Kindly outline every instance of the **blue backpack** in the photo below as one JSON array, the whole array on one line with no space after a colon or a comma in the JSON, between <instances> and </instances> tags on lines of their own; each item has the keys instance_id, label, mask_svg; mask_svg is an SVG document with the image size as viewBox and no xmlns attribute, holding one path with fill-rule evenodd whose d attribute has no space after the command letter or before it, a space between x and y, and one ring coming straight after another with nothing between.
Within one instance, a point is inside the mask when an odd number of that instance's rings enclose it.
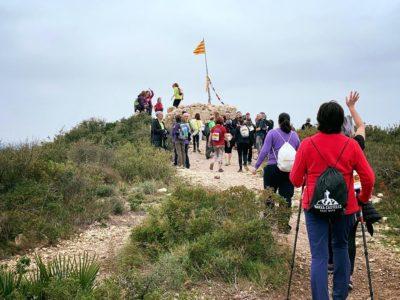
<instances>
[{"instance_id":1,"label":"blue backpack","mask_svg":"<svg viewBox=\"0 0 400 300\"><path fill-rule=\"evenodd\" d=\"M190 128L188 124L186 123L181 123L179 128L178 131L178 139L183 140L188 140L189 138Z\"/></svg>"}]
</instances>

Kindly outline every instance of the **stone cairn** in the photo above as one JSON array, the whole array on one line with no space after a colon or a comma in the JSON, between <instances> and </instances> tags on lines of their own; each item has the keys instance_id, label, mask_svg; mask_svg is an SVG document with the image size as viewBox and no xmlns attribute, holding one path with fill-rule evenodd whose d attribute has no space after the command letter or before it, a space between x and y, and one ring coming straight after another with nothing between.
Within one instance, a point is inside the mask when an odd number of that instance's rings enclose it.
<instances>
[{"instance_id":1,"label":"stone cairn","mask_svg":"<svg viewBox=\"0 0 400 300\"><path fill-rule=\"evenodd\" d=\"M209 120L210 116L216 112L218 112L221 116L229 112L233 118L237 110L236 107L228 105L215 105L209 104L193 103L195 104L182 105L177 108L173 107L168 108L167 114L165 118L165 122L167 127L171 127L174 121L174 117L178 114L182 114L182 112L186 112L190 114L190 119L194 118L195 114L199 113L202 121L204 123Z\"/></svg>"}]
</instances>

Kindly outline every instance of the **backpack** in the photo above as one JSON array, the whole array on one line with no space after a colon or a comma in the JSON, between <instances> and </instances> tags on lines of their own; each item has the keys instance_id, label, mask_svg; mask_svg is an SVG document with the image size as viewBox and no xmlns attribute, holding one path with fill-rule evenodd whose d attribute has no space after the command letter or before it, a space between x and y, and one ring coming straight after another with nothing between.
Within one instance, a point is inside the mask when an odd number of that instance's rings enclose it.
<instances>
[{"instance_id":1,"label":"backpack","mask_svg":"<svg viewBox=\"0 0 400 300\"><path fill-rule=\"evenodd\" d=\"M202 132L203 135L205 136L209 136L210 132L210 127L209 129L208 122L204 127L203 131Z\"/></svg>"},{"instance_id":2,"label":"backpack","mask_svg":"<svg viewBox=\"0 0 400 300\"><path fill-rule=\"evenodd\" d=\"M180 87L176 87L178 88L178 93L181 97L183 94L183 93Z\"/></svg>"},{"instance_id":3,"label":"backpack","mask_svg":"<svg viewBox=\"0 0 400 300\"><path fill-rule=\"evenodd\" d=\"M190 127L186 123L182 123L178 126L180 126L178 130L178 138L181 140L188 140L189 138Z\"/></svg>"},{"instance_id":4,"label":"backpack","mask_svg":"<svg viewBox=\"0 0 400 300\"><path fill-rule=\"evenodd\" d=\"M350 139L348 139L341 152L334 166L332 166L325 160L312 140L310 139L313 145L323 160L326 162L328 166L325 171L321 174L317 180L313 196L311 200L310 211L319 216L329 219L334 219L344 214L345 208L347 206L348 194L348 189L343 176L336 168L336 166L340 159Z\"/></svg>"},{"instance_id":5,"label":"backpack","mask_svg":"<svg viewBox=\"0 0 400 300\"><path fill-rule=\"evenodd\" d=\"M283 139L284 143L282 146L278 151L278 155L277 156L273 147L272 149L274 154L277 161L277 165L279 169L283 172L290 172L293 166L296 154L296 150L294 148L289 142L292 136L293 132L292 131L290 135L288 141L286 141L278 131L277 132L281 137Z\"/></svg>"},{"instance_id":6,"label":"backpack","mask_svg":"<svg viewBox=\"0 0 400 300\"><path fill-rule=\"evenodd\" d=\"M211 134L211 140L214 142L219 142L221 139L221 130L219 128L215 128L215 129Z\"/></svg>"},{"instance_id":7,"label":"backpack","mask_svg":"<svg viewBox=\"0 0 400 300\"><path fill-rule=\"evenodd\" d=\"M240 133L243 138L245 138L249 137L250 133L249 129L246 125L242 125L241 127L240 125Z\"/></svg>"}]
</instances>

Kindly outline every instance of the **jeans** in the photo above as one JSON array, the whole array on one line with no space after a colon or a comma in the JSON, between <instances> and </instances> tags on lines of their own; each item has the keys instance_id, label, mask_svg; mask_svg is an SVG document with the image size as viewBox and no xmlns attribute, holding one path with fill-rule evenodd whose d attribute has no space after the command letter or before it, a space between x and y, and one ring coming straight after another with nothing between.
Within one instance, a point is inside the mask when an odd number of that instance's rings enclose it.
<instances>
[{"instance_id":1,"label":"jeans","mask_svg":"<svg viewBox=\"0 0 400 300\"><path fill-rule=\"evenodd\" d=\"M309 211L305 211L305 218L312 259L311 262L311 282L312 298L319 300L329 300L328 281L328 247L329 225L329 220L318 216ZM348 287L350 276L350 263L348 251L348 241L349 233L354 223L354 215L344 215L334 220L332 224L332 238L333 258L335 262L334 266L333 283L333 300L346 299L348 294Z\"/></svg>"},{"instance_id":2,"label":"jeans","mask_svg":"<svg viewBox=\"0 0 400 300\"><path fill-rule=\"evenodd\" d=\"M269 188L273 188L274 192L278 191L279 195L283 197L286 200L288 207L291 207L292 198L294 194L294 187L289 178L289 173L283 172L278 168L276 164L271 165L267 165L264 169L264 187L265 189Z\"/></svg>"},{"instance_id":3,"label":"jeans","mask_svg":"<svg viewBox=\"0 0 400 300\"><path fill-rule=\"evenodd\" d=\"M237 146L238 155L239 163L240 168L242 168L242 165L246 166L247 164L248 146L248 144L244 143L238 143Z\"/></svg>"},{"instance_id":4,"label":"jeans","mask_svg":"<svg viewBox=\"0 0 400 300\"><path fill-rule=\"evenodd\" d=\"M193 136L193 151L200 150L199 147L199 142L200 138L199 140L200 135L198 134L194 135Z\"/></svg>"}]
</instances>

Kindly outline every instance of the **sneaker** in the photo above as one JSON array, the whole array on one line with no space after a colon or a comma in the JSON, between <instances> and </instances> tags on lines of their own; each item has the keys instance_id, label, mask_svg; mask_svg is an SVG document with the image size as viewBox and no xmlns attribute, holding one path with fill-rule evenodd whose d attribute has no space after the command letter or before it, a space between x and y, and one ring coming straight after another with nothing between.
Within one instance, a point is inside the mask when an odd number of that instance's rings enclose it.
<instances>
[{"instance_id":1,"label":"sneaker","mask_svg":"<svg viewBox=\"0 0 400 300\"><path fill-rule=\"evenodd\" d=\"M201 150L199 149L196 150L198 151L196 152L201 153Z\"/></svg>"},{"instance_id":2,"label":"sneaker","mask_svg":"<svg viewBox=\"0 0 400 300\"><path fill-rule=\"evenodd\" d=\"M225 171L221 168L217 171L221 173Z\"/></svg>"},{"instance_id":3,"label":"sneaker","mask_svg":"<svg viewBox=\"0 0 400 300\"><path fill-rule=\"evenodd\" d=\"M213 161L211 164L210 162L210 170L213 170L214 166L214 165Z\"/></svg>"},{"instance_id":4,"label":"sneaker","mask_svg":"<svg viewBox=\"0 0 400 300\"><path fill-rule=\"evenodd\" d=\"M350 279L349 284L349 291L353 290L354 286L352 281Z\"/></svg>"},{"instance_id":5,"label":"sneaker","mask_svg":"<svg viewBox=\"0 0 400 300\"><path fill-rule=\"evenodd\" d=\"M249 171L249 169L247 165L245 165L244 168L246 171Z\"/></svg>"},{"instance_id":6,"label":"sneaker","mask_svg":"<svg viewBox=\"0 0 400 300\"><path fill-rule=\"evenodd\" d=\"M328 264L328 274L333 274L334 270L334 265L332 264Z\"/></svg>"}]
</instances>

